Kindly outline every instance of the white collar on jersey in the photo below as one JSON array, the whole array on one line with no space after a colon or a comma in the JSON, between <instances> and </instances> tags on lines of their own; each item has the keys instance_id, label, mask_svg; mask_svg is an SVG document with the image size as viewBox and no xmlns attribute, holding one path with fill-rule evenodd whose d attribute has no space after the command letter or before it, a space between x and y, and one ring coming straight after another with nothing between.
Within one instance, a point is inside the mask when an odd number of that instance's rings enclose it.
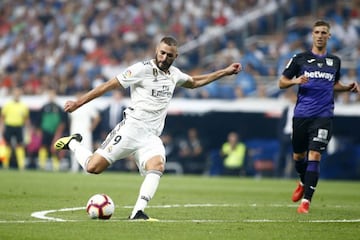
<instances>
[{"instance_id":1,"label":"white collar on jersey","mask_svg":"<svg viewBox=\"0 0 360 240\"><path fill-rule=\"evenodd\" d=\"M162 70L156 65L155 60L156 59L153 59L150 61L153 66L154 67L159 71L167 75L170 75L170 71L169 68L166 72ZM155 72L154 75L155 77ZM156 73L157 75L157 72Z\"/></svg>"}]
</instances>

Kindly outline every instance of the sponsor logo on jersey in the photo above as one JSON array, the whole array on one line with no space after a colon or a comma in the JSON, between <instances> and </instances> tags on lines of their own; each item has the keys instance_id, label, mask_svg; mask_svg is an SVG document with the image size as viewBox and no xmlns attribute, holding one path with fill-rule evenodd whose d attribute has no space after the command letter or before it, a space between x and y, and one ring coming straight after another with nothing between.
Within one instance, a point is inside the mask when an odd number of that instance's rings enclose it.
<instances>
[{"instance_id":1,"label":"sponsor logo on jersey","mask_svg":"<svg viewBox=\"0 0 360 240\"><path fill-rule=\"evenodd\" d=\"M170 91L170 87L168 86L162 86L162 90L152 89L151 95L154 97L170 97L172 96L172 92Z\"/></svg>"},{"instance_id":2,"label":"sponsor logo on jersey","mask_svg":"<svg viewBox=\"0 0 360 240\"><path fill-rule=\"evenodd\" d=\"M309 63L311 63L315 61L315 59L310 59L306 61Z\"/></svg>"},{"instance_id":3,"label":"sponsor logo on jersey","mask_svg":"<svg viewBox=\"0 0 360 240\"><path fill-rule=\"evenodd\" d=\"M310 71L305 71L304 74L306 77L312 78L325 79L329 81L334 81L334 74L326 72L319 71L315 71L309 72Z\"/></svg>"}]
</instances>

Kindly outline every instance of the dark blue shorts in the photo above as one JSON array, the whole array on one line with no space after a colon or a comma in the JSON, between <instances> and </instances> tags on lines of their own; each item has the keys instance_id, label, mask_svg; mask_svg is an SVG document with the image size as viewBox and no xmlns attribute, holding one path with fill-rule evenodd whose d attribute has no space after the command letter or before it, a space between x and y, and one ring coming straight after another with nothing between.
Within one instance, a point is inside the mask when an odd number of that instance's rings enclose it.
<instances>
[{"instance_id":1,"label":"dark blue shorts","mask_svg":"<svg viewBox=\"0 0 360 240\"><path fill-rule=\"evenodd\" d=\"M332 117L324 118L299 118L293 117L293 129L292 142L294 153L302 153L311 150L316 151L321 153L326 150L326 148L332 136Z\"/></svg>"}]
</instances>

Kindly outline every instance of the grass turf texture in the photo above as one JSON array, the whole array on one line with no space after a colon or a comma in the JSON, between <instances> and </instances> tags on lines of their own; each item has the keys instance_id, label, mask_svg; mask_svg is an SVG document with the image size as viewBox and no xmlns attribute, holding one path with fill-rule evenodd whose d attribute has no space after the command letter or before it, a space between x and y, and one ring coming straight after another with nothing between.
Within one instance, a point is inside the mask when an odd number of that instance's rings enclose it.
<instances>
[{"instance_id":1,"label":"grass turf texture","mask_svg":"<svg viewBox=\"0 0 360 240\"><path fill-rule=\"evenodd\" d=\"M215 178L200 176L185 176L163 175L158 191L146 210L151 217L158 218L161 222L129 222L127 218L131 211L143 178L136 174L106 172L100 175L93 175L28 171L23 172L0 170L0 239L74 239L172 239L330 239L357 239L360 233L360 182L332 181L320 180L319 185L308 215L300 215L296 213L298 203L291 203L291 194L296 185L296 180L237 178ZM85 207L87 201L94 193L107 193L114 201L116 206L115 213L110 220L90 220L84 209L75 209L79 207ZM34 211L57 210L44 216L65 221L61 222L38 219L31 216ZM72 208L65 211L58 211L65 208Z\"/></svg>"}]
</instances>

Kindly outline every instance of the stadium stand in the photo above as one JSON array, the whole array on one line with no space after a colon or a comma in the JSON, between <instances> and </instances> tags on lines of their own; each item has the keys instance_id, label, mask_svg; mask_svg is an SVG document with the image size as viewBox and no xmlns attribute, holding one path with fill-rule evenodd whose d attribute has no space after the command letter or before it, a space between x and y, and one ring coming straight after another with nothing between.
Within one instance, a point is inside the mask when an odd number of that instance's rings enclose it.
<instances>
[{"instance_id":1,"label":"stadium stand","mask_svg":"<svg viewBox=\"0 0 360 240\"><path fill-rule=\"evenodd\" d=\"M272 85L284 63L296 51L309 46L309 33L313 17L331 19L333 26L333 36L331 46L344 60L345 71L349 68L356 68L359 76L360 69L359 50L359 1L322 1L285 1L266 0L228 1L170 1L166 0L136 1L84 0L78 1L48 0L6 1L0 3L1 16L0 21L0 95L7 95L12 86L23 86L27 95L41 94L46 88L56 88L59 95L71 95L78 91L87 90L117 73L130 64L145 57L152 57L153 44L163 35L170 34L179 39L181 55L176 63L189 71L207 72L215 67L208 62L215 57L225 60L217 64L225 64L231 60L238 60L254 69L251 73L258 83L266 83L268 97L276 97L277 93ZM208 94L190 94L179 91L177 97L201 98L205 97L216 98L233 98L242 94L228 93L229 81L225 81L225 86L219 86L219 92ZM241 81L229 82L235 90L234 84L242 86ZM357 46L357 51L352 50Z\"/></svg>"}]
</instances>

